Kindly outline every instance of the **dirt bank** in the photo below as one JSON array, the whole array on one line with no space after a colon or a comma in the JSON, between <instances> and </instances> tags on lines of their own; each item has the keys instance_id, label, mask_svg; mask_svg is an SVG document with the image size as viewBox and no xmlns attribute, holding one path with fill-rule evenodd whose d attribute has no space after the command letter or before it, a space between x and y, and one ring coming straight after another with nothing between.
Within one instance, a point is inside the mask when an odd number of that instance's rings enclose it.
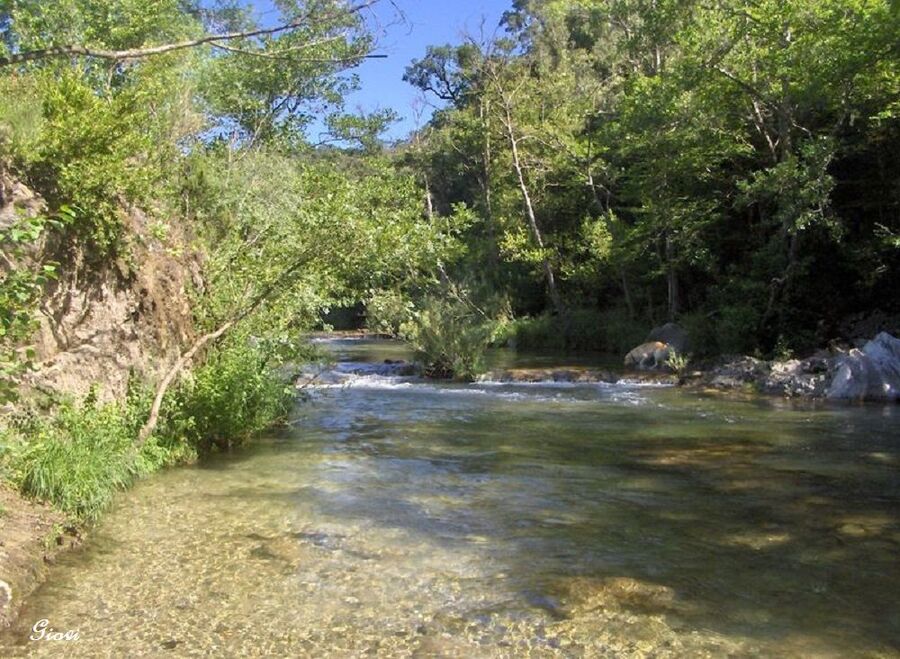
<instances>
[{"instance_id":1,"label":"dirt bank","mask_svg":"<svg viewBox=\"0 0 900 659\"><path fill-rule=\"evenodd\" d=\"M68 522L62 514L49 507L26 500L7 486L0 484L0 629L8 627L16 616L23 602L45 578L48 567L60 552L80 544L81 536L76 527Z\"/></svg>"}]
</instances>

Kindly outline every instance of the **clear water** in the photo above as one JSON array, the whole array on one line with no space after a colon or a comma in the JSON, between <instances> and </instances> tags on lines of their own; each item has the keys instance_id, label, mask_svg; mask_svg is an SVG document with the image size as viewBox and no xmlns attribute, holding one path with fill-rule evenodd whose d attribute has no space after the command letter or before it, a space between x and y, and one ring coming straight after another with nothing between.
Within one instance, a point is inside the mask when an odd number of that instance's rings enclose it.
<instances>
[{"instance_id":1,"label":"clear water","mask_svg":"<svg viewBox=\"0 0 900 659\"><path fill-rule=\"evenodd\" d=\"M767 400L725 401L667 388L600 385L443 385L385 375L383 368L346 362L311 387L291 429L275 433L243 450L153 477L122 496L82 550L65 556L24 611L18 627L0 636L0 655L71 656L537 656L707 656L900 657L900 411L895 407L812 407ZM343 359L375 362L405 356L402 347L383 343L335 342ZM76 642L28 642L29 626L43 617L57 630L79 630Z\"/></svg>"}]
</instances>

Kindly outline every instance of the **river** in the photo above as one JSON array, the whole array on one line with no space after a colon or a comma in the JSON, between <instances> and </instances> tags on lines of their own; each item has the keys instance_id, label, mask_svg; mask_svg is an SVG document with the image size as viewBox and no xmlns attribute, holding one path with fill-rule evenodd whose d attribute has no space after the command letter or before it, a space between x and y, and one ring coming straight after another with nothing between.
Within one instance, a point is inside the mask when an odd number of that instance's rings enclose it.
<instances>
[{"instance_id":1,"label":"river","mask_svg":"<svg viewBox=\"0 0 900 659\"><path fill-rule=\"evenodd\" d=\"M900 656L900 409L796 404L772 399L735 400L640 384L442 384L384 374L383 359L403 357L403 347L381 341L331 341L342 364L307 389L290 428L272 432L244 449L153 476L121 496L81 549L64 555L23 611L18 626L0 637L0 656L452 656L469 657ZM27 641L31 625L41 618L57 631L78 630L77 641Z\"/></svg>"}]
</instances>

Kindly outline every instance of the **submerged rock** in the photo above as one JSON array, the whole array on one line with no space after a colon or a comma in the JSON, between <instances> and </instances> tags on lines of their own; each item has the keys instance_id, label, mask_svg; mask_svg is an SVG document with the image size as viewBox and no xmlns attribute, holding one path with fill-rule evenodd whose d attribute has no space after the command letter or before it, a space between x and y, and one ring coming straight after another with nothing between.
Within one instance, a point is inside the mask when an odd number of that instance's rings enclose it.
<instances>
[{"instance_id":1,"label":"submerged rock","mask_svg":"<svg viewBox=\"0 0 900 659\"><path fill-rule=\"evenodd\" d=\"M837 371L827 392L827 397L833 399L892 402L900 400L900 340L883 331L861 349L855 349L837 359Z\"/></svg>"},{"instance_id":2,"label":"submerged rock","mask_svg":"<svg viewBox=\"0 0 900 659\"><path fill-rule=\"evenodd\" d=\"M614 383L620 379L609 371L588 368L570 367L553 369L543 368L523 368L496 370L487 373L479 377L477 381L488 382L515 383L544 383L548 382L593 383L603 382Z\"/></svg>"}]
</instances>

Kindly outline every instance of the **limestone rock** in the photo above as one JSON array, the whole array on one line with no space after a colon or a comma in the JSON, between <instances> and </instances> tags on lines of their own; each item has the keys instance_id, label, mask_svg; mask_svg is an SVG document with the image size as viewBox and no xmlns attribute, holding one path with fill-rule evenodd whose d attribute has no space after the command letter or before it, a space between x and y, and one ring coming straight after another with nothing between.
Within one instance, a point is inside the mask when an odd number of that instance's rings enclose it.
<instances>
[{"instance_id":1,"label":"limestone rock","mask_svg":"<svg viewBox=\"0 0 900 659\"><path fill-rule=\"evenodd\" d=\"M856 349L839 358L836 373L827 392L827 397L833 399L892 402L900 400L900 340L886 332L882 332L864 346L862 350Z\"/></svg>"}]
</instances>

